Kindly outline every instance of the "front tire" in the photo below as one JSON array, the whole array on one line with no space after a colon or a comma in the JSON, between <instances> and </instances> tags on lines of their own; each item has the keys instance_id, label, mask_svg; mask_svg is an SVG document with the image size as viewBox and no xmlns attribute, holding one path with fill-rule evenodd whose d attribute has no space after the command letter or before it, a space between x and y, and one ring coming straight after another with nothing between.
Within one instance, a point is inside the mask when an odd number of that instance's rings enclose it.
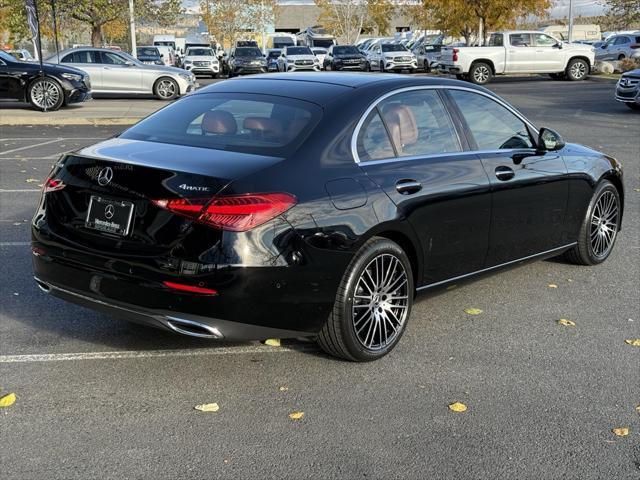
<instances>
[{"instance_id":1,"label":"front tire","mask_svg":"<svg viewBox=\"0 0 640 480\"><path fill-rule=\"evenodd\" d=\"M489 83L493 77L493 73L490 65L486 63L482 62L477 62L472 65L469 71L469 80L473 83L479 85L484 85Z\"/></svg>"},{"instance_id":2,"label":"front tire","mask_svg":"<svg viewBox=\"0 0 640 480\"><path fill-rule=\"evenodd\" d=\"M567 79L574 81L584 80L589 72L589 64L584 60L579 58L570 60L566 68L565 74Z\"/></svg>"},{"instance_id":3,"label":"front tire","mask_svg":"<svg viewBox=\"0 0 640 480\"><path fill-rule=\"evenodd\" d=\"M28 99L32 106L42 111L54 111L59 109L64 103L64 94L60 85L53 79L47 77L36 79L30 86L28 92Z\"/></svg>"},{"instance_id":4,"label":"front tire","mask_svg":"<svg viewBox=\"0 0 640 480\"><path fill-rule=\"evenodd\" d=\"M399 245L385 238L375 237L365 243L352 260L343 277L338 290L332 314L320 332L317 340L320 347L330 355L352 361L370 361L378 359L390 352L398 343L405 329L412 307L414 291L413 275L409 259Z\"/></svg>"},{"instance_id":5,"label":"front tire","mask_svg":"<svg viewBox=\"0 0 640 480\"><path fill-rule=\"evenodd\" d=\"M179 87L176 81L169 77L161 77L155 82L153 89L154 94L158 99L167 101L175 99L179 94Z\"/></svg>"},{"instance_id":6,"label":"front tire","mask_svg":"<svg viewBox=\"0 0 640 480\"><path fill-rule=\"evenodd\" d=\"M588 208L580 230L577 245L565 253L565 257L572 263L583 265L596 265L607 259L613 249L620 225L621 213L621 205L619 192L611 182L604 180L597 186Z\"/></svg>"}]
</instances>

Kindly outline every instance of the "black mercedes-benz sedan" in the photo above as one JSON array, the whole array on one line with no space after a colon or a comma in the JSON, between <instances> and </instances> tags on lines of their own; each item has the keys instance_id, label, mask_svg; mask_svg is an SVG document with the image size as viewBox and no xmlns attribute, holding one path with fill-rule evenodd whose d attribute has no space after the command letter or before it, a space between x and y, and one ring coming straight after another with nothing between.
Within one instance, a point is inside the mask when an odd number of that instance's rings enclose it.
<instances>
[{"instance_id":1,"label":"black mercedes-benz sedan","mask_svg":"<svg viewBox=\"0 0 640 480\"><path fill-rule=\"evenodd\" d=\"M0 50L0 101L4 100L24 102L29 102L34 107L40 110L57 110L64 105L81 102L91 99L91 86L89 76L83 71L66 66L44 63L41 71L40 63L23 61L19 60L5 52Z\"/></svg>"},{"instance_id":2,"label":"black mercedes-benz sedan","mask_svg":"<svg viewBox=\"0 0 640 480\"><path fill-rule=\"evenodd\" d=\"M42 290L69 301L182 334L217 339L248 339L314 337L327 353L354 361L374 360L388 353L398 342L407 324L416 293L530 260L565 255L570 262L595 266L609 257L622 223L623 195L621 166L615 159L586 147L565 143L556 131L536 127L500 97L485 89L453 80L345 73L264 75L221 82L182 98L111 139L63 156L50 173L32 223L32 245L35 279Z\"/></svg>"}]
</instances>

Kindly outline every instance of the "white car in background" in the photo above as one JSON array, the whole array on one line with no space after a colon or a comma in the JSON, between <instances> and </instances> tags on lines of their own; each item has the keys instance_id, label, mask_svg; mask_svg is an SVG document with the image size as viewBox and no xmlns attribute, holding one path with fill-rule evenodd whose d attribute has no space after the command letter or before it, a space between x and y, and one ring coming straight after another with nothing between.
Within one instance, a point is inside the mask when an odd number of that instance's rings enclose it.
<instances>
[{"instance_id":1,"label":"white car in background","mask_svg":"<svg viewBox=\"0 0 640 480\"><path fill-rule=\"evenodd\" d=\"M305 71L320 71L321 67L319 59L315 56L310 48L306 46L288 46L283 49L279 58L278 59L278 71L282 72Z\"/></svg>"},{"instance_id":2,"label":"white car in background","mask_svg":"<svg viewBox=\"0 0 640 480\"><path fill-rule=\"evenodd\" d=\"M417 57L403 45L399 43L383 43L372 46L367 52L368 69L373 70L378 70L383 72L409 70L410 72L414 72L418 69L417 62Z\"/></svg>"},{"instance_id":3,"label":"white car in background","mask_svg":"<svg viewBox=\"0 0 640 480\"><path fill-rule=\"evenodd\" d=\"M211 47L189 47L186 51L183 60L183 68L195 74L209 75L213 78L217 77L220 71L220 63L215 53Z\"/></svg>"},{"instance_id":4,"label":"white car in background","mask_svg":"<svg viewBox=\"0 0 640 480\"><path fill-rule=\"evenodd\" d=\"M134 94L153 95L162 100L172 100L180 96L195 90L198 85L194 74L178 68L159 65L146 65L127 53L99 48L88 47L65 50L46 59L47 63L59 63L63 65L72 66L85 72L90 76L93 95L108 94Z\"/></svg>"},{"instance_id":5,"label":"white car in background","mask_svg":"<svg viewBox=\"0 0 640 480\"><path fill-rule=\"evenodd\" d=\"M312 50L313 54L318 58L321 68L324 64L324 61L327 54L327 49L318 47L313 47Z\"/></svg>"}]
</instances>

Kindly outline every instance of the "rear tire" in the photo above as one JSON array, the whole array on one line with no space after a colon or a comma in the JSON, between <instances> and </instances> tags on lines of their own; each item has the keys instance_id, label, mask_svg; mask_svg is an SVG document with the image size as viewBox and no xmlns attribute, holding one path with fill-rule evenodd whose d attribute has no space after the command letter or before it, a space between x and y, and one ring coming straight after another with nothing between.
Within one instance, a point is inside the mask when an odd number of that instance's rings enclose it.
<instances>
[{"instance_id":1,"label":"rear tire","mask_svg":"<svg viewBox=\"0 0 640 480\"><path fill-rule=\"evenodd\" d=\"M493 74L491 66L486 63L482 62L475 62L471 67L469 71L469 80L473 83L479 85L483 85L487 84L492 80Z\"/></svg>"},{"instance_id":2,"label":"rear tire","mask_svg":"<svg viewBox=\"0 0 640 480\"><path fill-rule=\"evenodd\" d=\"M160 77L155 83L153 89L153 93L158 99L167 101L175 99L179 94L179 87L176 81L169 77Z\"/></svg>"},{"instance_id":3,"label":"rear tire","mask_svg":"<svg viewBox=\"0 0 640 480\"><path fill-rule=\"evenodd\" d=\"M608 258L614 247L620 225L621 207L619 192L611 182L604 179L596 188L587 210L578 236L577 245L565 253L565 258L572 263L583 265L595 265L601 263Z\"/></svg>"},{"instance_id":4,"label":"rear tire","mask_svg":"<svg viewBox=\"0 0 640 480\"><path fill-rule=\"evenodd\" d=\"M589 64L583 59L578 58L570 60L566 68L565 73L567 79L573 81L577 81L584 80L587 76L589 72Z\"/></svg>"},{"instance_id":5,"label":"rear tire","mask_svg":"<svg viewBox=\"0 0 640 480\"><path fill-rule=\"evenodd\" d=\"M412 307L414 291L413 277L410 262L406 254L396 243L382 237L374 237L363 245L349 264L340 284L332 313L320 332L317 339L319 346L330 355L352 361L370 361L378 359L390 352L398 343L405 329Z\"/></svg>"}]
</instances>

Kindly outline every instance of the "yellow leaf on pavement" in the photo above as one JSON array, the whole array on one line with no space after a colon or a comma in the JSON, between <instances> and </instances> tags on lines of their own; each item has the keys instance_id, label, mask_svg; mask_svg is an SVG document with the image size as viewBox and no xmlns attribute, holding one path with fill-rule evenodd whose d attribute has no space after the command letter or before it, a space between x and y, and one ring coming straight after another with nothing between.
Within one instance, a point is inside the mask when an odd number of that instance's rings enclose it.
<instances>
[{"instance_id":1,"label":"yellow leaf on pavement","mask_svg":"<svg viewBox=\"0 0 640 480\"><path fill-rule=\"evenodd\" d=\"M264 341L264 344L267 345L277 347L281 346L280 339L268 339Z\"/></svg>"},{"instance_id":2,"label":"yellow leaf on pavement","mask_svg":"<svg viewBox=\"0 0 640 480\"><path fill-rule=\"evenodd\" d=\"M467 410L467 406L464 404L460 402L454 402L448 406L449 409L454 412L463 412Z\"/></svg>"},{"instance_id":3,"label":"yellow leaf on pavement","mask_svg":"<svg viewBox=\"0 0 640 480\"><path fill-rule=\"evenodd\" d=\"M558 320L558 324L565 326L569 326L573 327L576 325L573 321L566 319L563 318Z\"/></svg>"},{"instance_id":4,"label":"yellow leaf on pavement","mask_svg":"<svg viewBox=\"0 0 640 480\"><path fill-rule=\"evenodd\" d=\"M464 312L470 315L478 315L482 313L483 312L481 309L475 308L468 308L464 310Z\"/></svg>"},{"instance_id":5,"label":"yellow leaf on pavement","mask_svg":"<svg viewBox=\"0 0 640 480\"><path fill-rule=\"evenodd\" d=\"M615 435L623 437L629 435L629 428L625 427L620 427L622 428L616 428L612 429L612 431Z\"/></svg>"},{"instance_id":6,"label":"yellow leaf on pavement","mask_svg":"<svg viewBox=\"0 0 640 480\"><path fill-rule=\"evenodd\" d=\"M39 181L38 179L31 178L27 178L29 179L26 179L26 183L35 183Z\"/></svg>"},{"instance_id":7,"label":"yellow leaf on pavement","mask_svg":"<svg viewBox=\"0 0 640 480\"><path fill-rule=\"evenodd\" d=\"M284 392L288 391L288 387L286 386L280 386L279 389L280 392Z\"/></svg>"},{"instance_id":8,"label":"yellow leaf on pavement","mask_svg":"<svg viewBox=\"0 0 640 480\"><path fill-rule=\"evenodd\" d=\"M5 408L10 406L14 404L16 400L16 395L13 393L11 393L0 397L0 408Z\"/></svg>"},{"instance_id":9,"label":"yellow leaf on pavement","mask_svg":"<svg viewBox=\"0 0 640 480\"><path fill-rule=\"evenodd\" d=\"M625 344L626 343L633 346L640 346L640 338L636 339L629 339L625 340Z\"/></svg>"},{"instance_id":10,"label":"yellow leaf on pavement","mask_svg":"<svg viewBox=\"0 0 640 480\"><path fill-rule=\"evenodd\" d=\"M293 412L289 414L289 418L293 420L298 420L303 418L304 414L304 412L298 411L297 412Z\"/></svg>"},{"instance_id":11,"label":"yellow leaf on pavement","mask_svg":"<svg viewBox=\"0 0 640 480\"><path fill-rule=\"evenodd\" d=\"M194 408L197 410L204 412L217 412L220 408L218 404L216 403L207 403L209 404L204 404L196 405Z\"/></svg>"},{"instance_id":12,"label":"yellow leaf on pavement","mask_svg":"<svg viewBox=\"0 0 640 480\"><path fill-rule=\"evenodd\" d=\"M553 288L555 289L559 287L555 284L552 283L548 285L549 288Z\"/></svg>"}]
</instances>

